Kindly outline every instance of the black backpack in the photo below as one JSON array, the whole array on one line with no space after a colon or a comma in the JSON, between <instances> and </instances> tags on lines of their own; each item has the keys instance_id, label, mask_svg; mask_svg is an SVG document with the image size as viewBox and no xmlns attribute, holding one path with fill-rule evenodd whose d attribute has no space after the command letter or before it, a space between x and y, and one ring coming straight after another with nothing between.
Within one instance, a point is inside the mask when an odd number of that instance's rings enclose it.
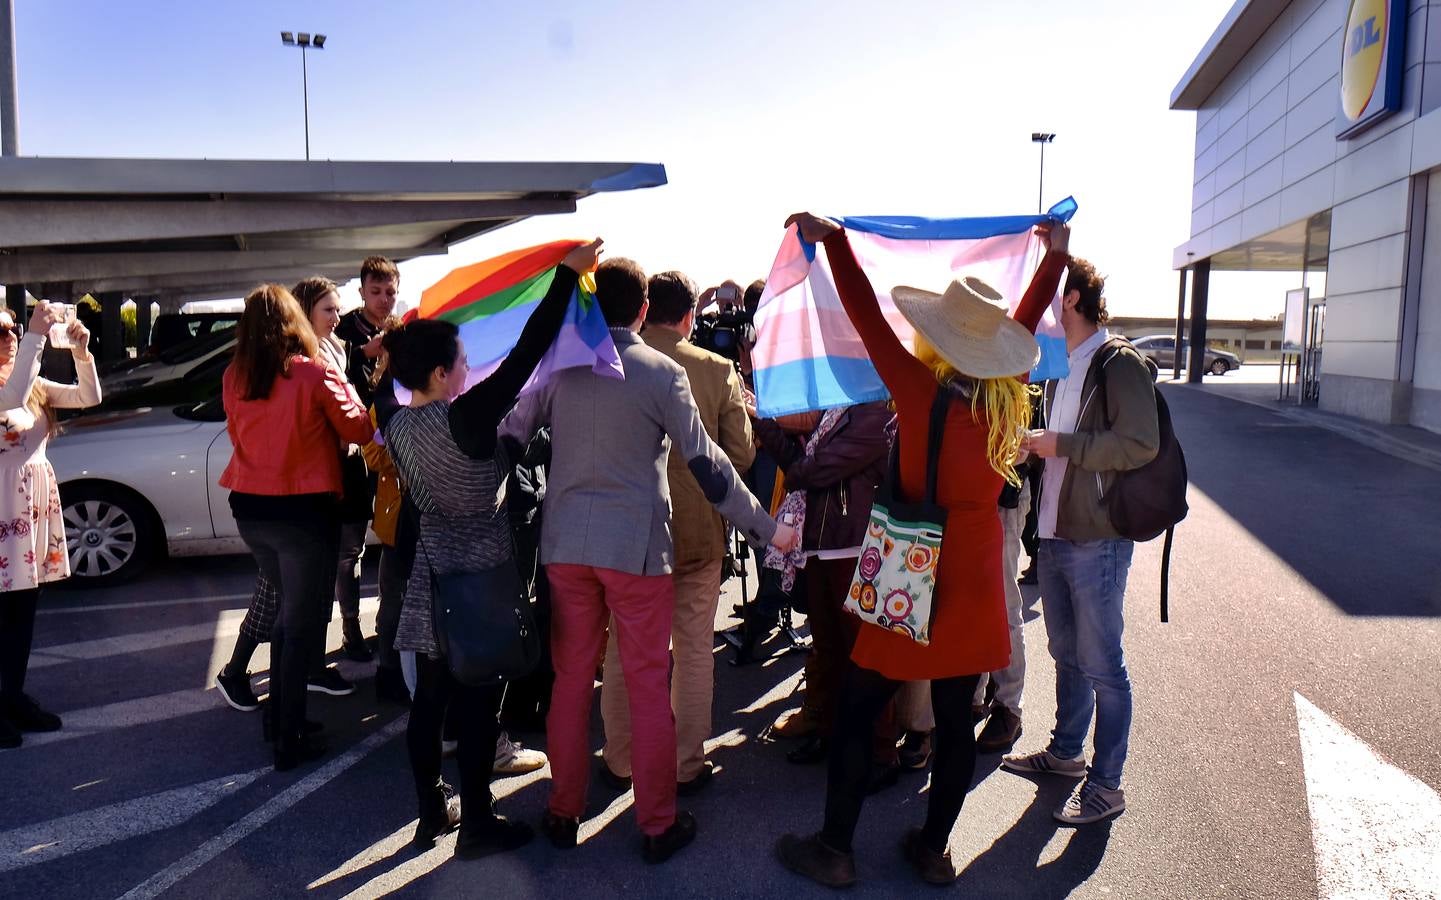
<instances>
[{"instance_id":1,"label":"black backpack","mask_svg":"<svg viewBox=\"0 0 1441 900\"><path fill-rule=\"evenodd\" d=\"M1186 495L1188 476L1184 454L1174 432L1168 406L1159 390L1153 390L1157 412L1159 443L1157 454L1151 461L1138 468L1117 473L1106 499L1108 515L1112 525L1123 538L1144 542L1165 534L1161 580L1161 621L1168 622L1168 590L1170 559L1175 525L1186 517L1188 510ZM1095 385L1104 392L1106 383L1104 361L1123 348L1132 348L1130 342L1114 337L1097 353ZM1111 426L1109 407L1107 403L1103 407L1108 430ZM1155 379L1154 363L1143 356Z\"/></svg>"}]
</instances>

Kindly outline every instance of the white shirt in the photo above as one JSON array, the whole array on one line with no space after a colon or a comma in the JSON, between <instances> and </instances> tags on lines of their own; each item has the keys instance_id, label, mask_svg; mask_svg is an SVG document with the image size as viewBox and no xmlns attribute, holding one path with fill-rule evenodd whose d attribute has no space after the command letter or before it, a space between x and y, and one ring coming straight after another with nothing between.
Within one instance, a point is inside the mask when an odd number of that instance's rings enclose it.
<instances>
[{"instance_id":1,"label":"white shirt","mask_svg":"<svg viewBox=\"0 0 1441 900\"><path fill-rule=\"evenodd\" d=\"M1057 382L1046 425L1049 431L1067 433L1075 430L1080 412L1085 379L1095 353L1110 337L1108 329L1102 327L1068 354L1069 373ZM1068 458L1057 456L1046 459L1043 473L1041 503L1038 515L1038 536L1043 539L1056 539L1059 497L1069 462Z\"/></svg>"}]
</instances>

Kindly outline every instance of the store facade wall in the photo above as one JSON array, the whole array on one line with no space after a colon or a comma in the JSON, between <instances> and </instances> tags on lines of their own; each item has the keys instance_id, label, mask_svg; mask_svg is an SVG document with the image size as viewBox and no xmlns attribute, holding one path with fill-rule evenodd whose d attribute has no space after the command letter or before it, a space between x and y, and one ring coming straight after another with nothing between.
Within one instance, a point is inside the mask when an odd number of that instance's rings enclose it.
<instances>
[{"instance_id":1,"label":"store facade wall","mask_svg":"<svg viewBox=\"0 0 1441 900\"><path fill-rule=\"evenodd\" d=\"M1430 242L1433 266L1416 266L1417 256L1428 250L1426 219L1441 233L1441 201L1424 172L1441 158L1441 103L1441 0L1411 0L1408 5L1401 109L1353 138L1337 139L1343 39L1352 0L1297 0L1286 6L1210 96L1198 105L1191 239L1176 250L1175 266L1210 257L1330 209L1331 213L1320 402L1323 409L1392 424L1425 418L1427 427L1441 429L1426 392L1441 388L1436 368L1441 312L1434 309L1440 291L1415 284L1423 274L1441 287L1441 259Z\"/></svg>"},{"instance_id":2,"label":"store facade wall","mask_svg":"<svg viewBox=\"0 0 1441 900\"><path fill-rule=\"evenodd\" d=\"M1411 423L1441 433L1441 170L1433 170L1429 177L1426 207L1427 226L1421 243L1423 258L1417 320ZM1441 90L1437 90L1438 102L1441 102Z\"/></svg>"}]
</instances>

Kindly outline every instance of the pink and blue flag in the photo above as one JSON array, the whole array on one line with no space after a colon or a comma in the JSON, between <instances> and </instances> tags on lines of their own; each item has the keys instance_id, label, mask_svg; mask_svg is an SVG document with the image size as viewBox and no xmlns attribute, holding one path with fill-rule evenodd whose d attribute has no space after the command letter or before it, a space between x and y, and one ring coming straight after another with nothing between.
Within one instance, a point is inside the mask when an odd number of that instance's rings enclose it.
<instances>
[{"instance_id":1,"label":"pink and blue flag","mask_svg":"<svg viewBox=\"0 0 1441 900\"><path fill-rule=\"evenodd\" d=\"M757 341L751 355L760 416L770 417L885 399L889 397L841 303L821 246L804 243L793 226L788 229L769 276L755 316ZM978 276L1001 292L1014 312L1045 252L1032 230L1040 223L1070 220L1078 205L1069 197L1043 215L945 219L905 217L854 217L841 219L857 260L875 287L882 310L898 337L909 346L914 331L889 298L891 286L906 284L940 290L960 275ZM1042 358L1031 374L1032 381L1063 377L1067 371L1067 353L1059 322L1059 293L1036 329Z\"/></svg>"}]
</instances>

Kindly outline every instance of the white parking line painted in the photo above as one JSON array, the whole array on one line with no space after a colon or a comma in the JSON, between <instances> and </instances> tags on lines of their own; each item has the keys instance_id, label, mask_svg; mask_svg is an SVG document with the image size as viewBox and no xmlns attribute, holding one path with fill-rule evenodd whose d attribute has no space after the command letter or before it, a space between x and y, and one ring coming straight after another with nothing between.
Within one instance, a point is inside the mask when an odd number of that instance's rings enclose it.
<instances>
[{"instance_id":1,"label":"white parking line painted","mask_svg":"<svg viewBox=\"0 0 1441 900\"><path fill-rule=\"evenodd\" d=\"M0 833L0 873L51 861L134 837L153 833L178 825L250 784L268 770L260 769L170 790L31 825L23 826Z\"/></svg>"},{"instance_id":2,"label":"white parking line painted","mask_svg":"<svg viewBox=\"0 0 1441 900\"><path fill-rule=\"evenodd\" d=\"M75 613L85 613L184 605L193 605L251 599L251 592L160 600L130 601L79 606L68 606L44 608L38 611L38 615L51 615ZM361 586L362 592L375 592L379 589L374 584Z\"/></svg>"},{"instance_id":3,"label":"white parking line painted","mask_svg":"<svg viewBox=\"0 0 1441 900\"><path fill-rule=\"evenodd\" d=\"M121 900L135 900L157 897L334 779L368 755L405 730L408 716L400 716L352 748L292 785L180 859L122 895Z\"/></svg>"},{"instance_id":4,"label":"white parking line painted","mask_svg":"<svg viewBox=\"0 0 1441 900\"><path fill-rule=\"evenodd\" d=\"M38 615L51 615L129 610L153 607L188 605L194 605L241 600L249 600L253 593L247 592L161 600L131 601L75 606L48 607L38 610Z\"/></svg>"},{"instance_id":5,"label":"white parking line painted","mask_svg":"<svg viewBox=\"0 0 1441 900\"><path fill-rule=\"evenodd\" d=\"M222 609L214 622L194 624L37 648L33 650L29 666L32 670L84 660L92 660L160 649L180 644L212 641L237 635L245 615L246 609ZM378 608L377 598L362 598L360 608L363 614L375 612Z\"/></svg>"},{"instance_id":6,"label":"white parking line painted","mask_svg":"<svg viewBox=\"0 0 1441 900\"><path fill-rule=\"evenodd\" d=\"M169 693L138 698L90 708L62 712L64 727L60 731L26 735L22 747L10 753L21 753L42 746L105 733L119 729L145 725L219 708L222 702L215 693L197 689L187 689Z\"/></svg>"},{"instance_id":7,"label":"white parking line painted","mask_svg":"<svg viewBox=\"0 0 1441 900\"><path fill-rule=\"evenodd\" d=\"M1319 900L1337 900L1368 897L1436 898L1441 887L1441 797L1433 788L1384 759L1379 753L1296 692L1295 701L1315 853Z\"/></svg>"}]
</instances>

